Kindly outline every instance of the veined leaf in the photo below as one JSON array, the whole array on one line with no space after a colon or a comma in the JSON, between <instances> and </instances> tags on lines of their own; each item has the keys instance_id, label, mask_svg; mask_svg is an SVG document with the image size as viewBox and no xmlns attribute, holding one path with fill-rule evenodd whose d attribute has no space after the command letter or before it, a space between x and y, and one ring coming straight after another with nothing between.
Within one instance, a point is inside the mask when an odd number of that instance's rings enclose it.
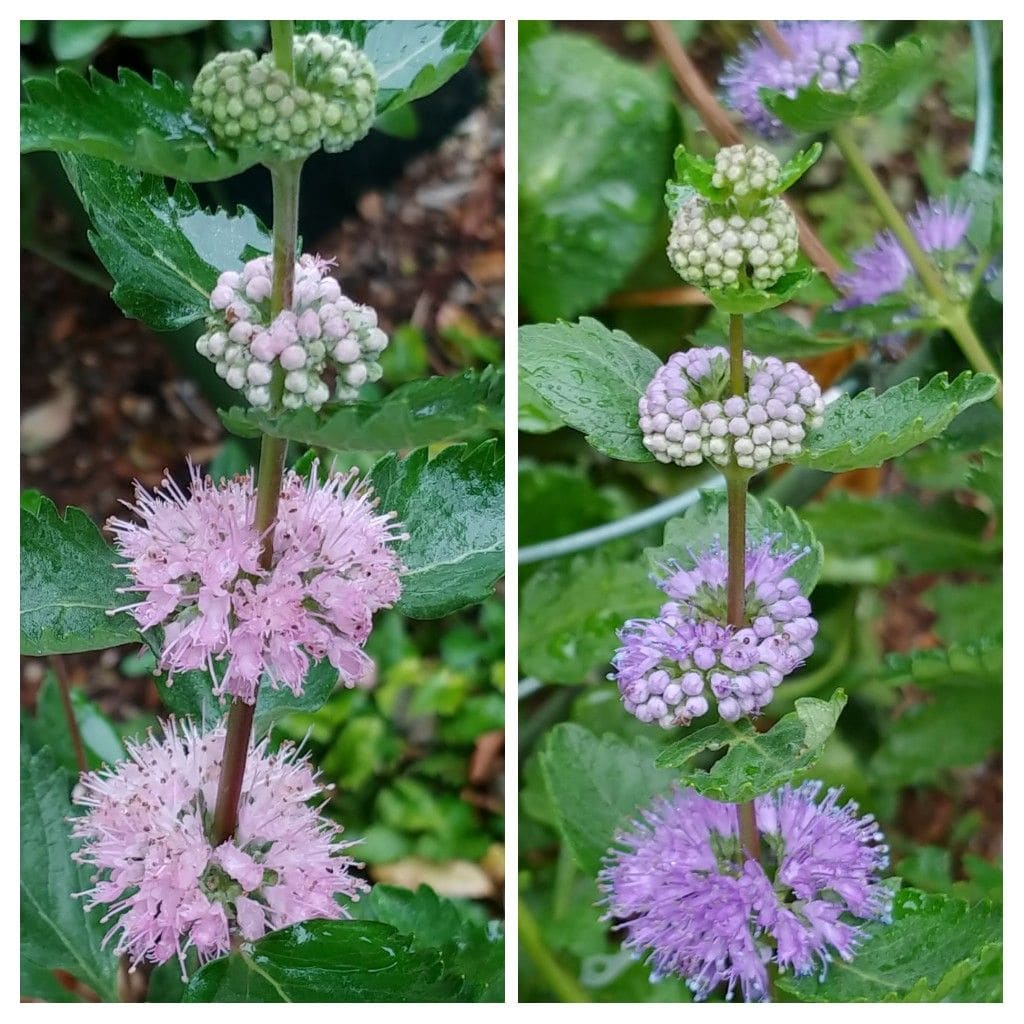
<instances>
[{"instance_id":1,"label":"veined leaf","mask_svg":"<svg viewBox=\"0 0 1024 1024\"><path fill-rule=\"evenodd\" d=\"M209 296L221 271L239 268L252 253L270 252L271 241L265 229L250 211L240 209L236 215L203 209L189 185L180 183L170 194L162 180L101 159L65 153L60 160L92 223L90 243L115 282L112 297L126 315L143 321L156 330L176 330L204 317L209 311Z\"/></svg>"},{"instance_id":2,"label":"veined leaf","mask_svg":"<svg viewBox=\"0 0 1024 1024\"><path fill-rule=\"evenodd\" d=\"M87 913L85 899L72 897L90 888L91 869L70 859L79 844L71 838L69 821L71 780L46 749L32 755L23 744L21 756L21 954L23 962L22 983L32 986L21 995L47 998L49 987L46 971L65 970L89 986L103 1001L117 1001L117 960L113 953L100 947L109 925L102 923L99 912Z\"/></svg>"},{"instance_id":3,"label":"veined leaf","mask_svg":"<svg viewBox=\"0 0 1024 1024\"><path fill-rule=\"evenodd\" d=\"M414 949L412 941L384 923L363 921L336 921L315 919L272 933L255 943L244 943L228 956L207 963L190 979L183 1002L271 1002L276 1003L333 1002L420 1002L453 1001L459 990L459 977L446 975L440 952Z\"/></svg>"},{"instance_id":4,"label":"veined leaf","mask_svg":"<svg viewBox=\"0 0 1024 1024\"><path fill-rule=\"evenodd\" d=\"M236 175L259 161L257 150L236 151L217 143L205 124L191 112L189 92L162 72L155 71L151 83L129 69L121 69L117 82L92 70L88 81L71 69L59 68L53 80L34 78L23 83L27 101L21 109L21 152L47 150L109 160L145 172L186 181L210 181Z\"/></svg>"},{"instance_id":5,"label":"veined leaf","mask_svg":"<svg viewBox=\"0 0 1024 1024\"><path fill-rule=\"evenodd\" d=\"M845 394L826 408L822 427L808 431L800 453L792 462L811 468L834 472L877 466L940 434L961 411L994 396L997 382L992 376L965 371L950 384L946 373L938 374L920 391L917 379L906 380L878 396L870 389L851 398Z\"/></svg>"},{"instance_id":6,"label":"veined leaf","mask_svg":"<svg viewBox=\"0 0 1024 1024\"><path fill-rule=\"evenodd\" d=\"M811 698L797 698L793 712L782 717L768 732L758 733L746 717L734 723L722 721L687 733L682 739L665 748L657 758L657 766L664 768L682 768L681 784L716 800L730 802L746 801L781 786L814 765L833 730L847 699L843 690L837 690L828 701ZM696 755L727 748L726 753L707 770L689 766Z\"/></svg>"},{"instance_id":7,"label":"veined leaf","mask_svg":"<svg viewBox=\"0 0 1024 1024\"><path fill-rule=\"evenodd\" d=\"M126 612L108 616L108 610L124 606L130 599L116 591L130 582L125 571L114 567L119 558L84 512L70 506L62 517L51 500L41 496L36 512L21 510L21 653L29 656L96 650L139 641L139 634L135 622Z\"/></svg>"},{"instance_id":8,"label":"veined leaf","mask_svg":"<svg viewBox=\"0 0 1024 1024\"><path fill-rule=\"evenodd\" d=\"M949 897L905 888L896 893L891 923L876 923L865 926L865 938L850 961L834 959L820 978L815 972L799 977L780 973L775 984L801 1001L814 1002L948 1001L1001 1001L1000 973L992 970L992 947L1001 945L1002 915L998 908L988 903L971 904ZM975 972L981 974L976 985L971 984L968 977Z\"/></svg>"},{"instance_id":9,"label":"veined leaf","mask_svg":"<svg viewBox=\"0 0 1024 1024\"><path fill-rule=\"evenodd\" d=\"M430 460L427 449L418 449L402 460L396 455L386 456L373 467L370 476L382 510L394 510L411 537L396 549L406 568L398 609L413 618L435 618L487 598L504 570L504 463L493 440L471 448L466 445L450 446Z\"/></svg>"},{"instance_id":10,"label":"veined leaf","mask_svg":"<svg viewBox=\"0 0 1024 1024\"><path fill-rule=\"evenodd\" d=\"M560 323L527 325L519 328L520 380L531 388L570 426L584 433L589 443L598 450L615 458L631 461L653 461L653 456L643 447L639 421L639 399L661 365L657 356L620 331L609 331L601 322L583 317L578 324Z\"/></svg>"},{"instance_id":11,"label":"veined leaf","mask_svg":"<svg viewBox=\"0 0 1024 1024\"><path fill-rule=\"evenodd\" d=\"M402 384L378 402L362 402L339 406L329 404L317 412L307 408L272 416L256 409L235 407L220 414L225 426L242 437L256 437L265 433L307 445L339 451L385 451L405 449L463 438L489 430L499 430L503 428L504 376L500 369L488 367L482 372L470 369L455 377L438 376Z\"/></svg>"},{"instance_id":12,"label":"veined leaf","mask_svg":"<svg viewBox=\"0 0 1024 1024\"><path fill-rule=\"evenodd\" d=\"M619 830L625 828L654 797L670 790L674 773L654 766L654 743L639 739L630 744L610 735L598 737L581 726L570 723L559 723L546 735L538 757L557 825L579 868L591 876L596 875Z\"/></svg>"}]
</instances>

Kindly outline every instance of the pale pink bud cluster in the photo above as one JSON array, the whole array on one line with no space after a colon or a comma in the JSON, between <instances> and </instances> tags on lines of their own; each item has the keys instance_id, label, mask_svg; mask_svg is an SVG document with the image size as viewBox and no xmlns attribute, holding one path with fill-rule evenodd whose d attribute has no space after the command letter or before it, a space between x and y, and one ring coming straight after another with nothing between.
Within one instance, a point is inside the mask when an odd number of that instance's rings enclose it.
<instances>
[{"instance_id":1,"label":"pale pink bud cluster","mask_svg":"<svg viewBox=\"0 0 1024 1024\"><path fill-rule=\"evenodd\" d=\"M366 678L372 665L362 649L369 635L374 613L399 599L401 565L392 544L405 538L392 513L378 514L370 486L354 481L355 471L319 482L315 467L308 482L291 470L284 475L273 539L273 557L269 570L260 566L262 539L255 526L256 494L251 474L216 484L190 466L191 490L186 495L169 476L153 494L136 484L136 505L128 504L142 523L113 518L108 522L134 584L124 589L141 597L127 608L143 630L162 625L165 634L158 665L171 673L205 668L211 673L216 693L227 693L251 703L262 679L273 687L286 686L299 696L311 662L327 658L349 687Z\"/></svg>"},{"instance_id":2,"label":"pale pink bud cluster","mask_svg":"<svg viewBox=\"0 0 1024 1024\"><path fill-rule=\"evenodd\" d=\"M197 351L215 363L217 373L234 389L243 391L252 406L267 407L271 404L274 373L278 369L283 378L282 406L292 410L307 404L316 410L330 398L331 391L326 378L333 377L336 399L352 402L363 384L381 379L380 353L388 346L387 336L377 325L377 312L344 296L337 281L328 275L330 262L306 253L296 262L292 306L270 319L273 261L268 255L248 261L240 272L222 272L210 297L211 314L206 320L206 331L196 342Z\"/></svg>"},{"instance_id":3,"label":"pale pink bud cluster","mask_svg":"<svg viewBox=\"0 0 1024 1024\"><path fill-rule=\"evenodd\" d=\"M360 865L344 852L355 843L340 840L342 828L319 813L310 801L323 801L327 789L309 763L289 742L270 753L266 737L248 753L234 838L215 847L208 836L219 781L226 730L222 724L205 733L190 722L166 722L163 737L127 743L128 760L82 776L74 801L88 810L73 820L73 835L84 842L73 858L96 869L91 890L73 895L88 897L88 908L105 907L103 923L113 921L104 943L118 935L114 953L127 956L133 968L144 960L158 965L177 955L184 975L188 950L195 948L200 964L229 952L233 936L254 942L268 932L310 919L348 917L337 896L356 899L370 887L352 871Z\"/></svg>"}]
</instances>

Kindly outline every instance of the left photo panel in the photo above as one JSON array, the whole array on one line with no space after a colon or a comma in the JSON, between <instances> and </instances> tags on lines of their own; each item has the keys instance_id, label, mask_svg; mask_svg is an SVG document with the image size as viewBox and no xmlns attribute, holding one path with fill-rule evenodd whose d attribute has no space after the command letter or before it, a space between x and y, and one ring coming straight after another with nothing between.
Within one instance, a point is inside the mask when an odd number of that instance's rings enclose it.
<instances>
[{"instance_id":1,"label":"left photo panel","mask_svg":"<svg viewBox=\"0 0 1024 1024\"><path fill-rule=\"evenodd\" d=\"M504 24L485 21L21 21L21 1001L38 1002L497 1002L504 1001Z\"/></svg>"}]
</instances>

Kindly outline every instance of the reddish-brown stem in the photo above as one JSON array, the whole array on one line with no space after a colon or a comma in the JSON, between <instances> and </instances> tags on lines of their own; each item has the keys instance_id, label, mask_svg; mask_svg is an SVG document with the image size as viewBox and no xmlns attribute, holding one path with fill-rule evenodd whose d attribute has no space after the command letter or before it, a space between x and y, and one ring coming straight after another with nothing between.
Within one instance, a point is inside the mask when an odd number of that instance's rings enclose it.
<instances>
[{"instance_id":1,"label":"reddish-brown stem","mask_svg":"<svg viewBox=\"0 0 1024 1024\"><path fill-rule=\"evenodd\" d=\"M80 772L86 772L88 768L88 762L81 734L74 711L70 690L70 682L65 662L62 656L58 654L53 654L51 660L57 680L63 709L66 719L77 766Z\"/></svg>"},{"instance_id":2,"label":"reddish-brown stem","mask_svg":"<svg viewBox=\"0 0 1024 1024\"><path fill-rule=\"evenodd\" d=\"M742 137L705 82L697 67L690 59L672 27L667 21L650 21L652 34L682 92L697 111L706 127L719 144L725 146L739 144ZM794 208L791 198L784 197L793 210L798 226L801 246L814 265L833 283L842 270L839 265L798 210Z\"/></svg>"}]
</instances>

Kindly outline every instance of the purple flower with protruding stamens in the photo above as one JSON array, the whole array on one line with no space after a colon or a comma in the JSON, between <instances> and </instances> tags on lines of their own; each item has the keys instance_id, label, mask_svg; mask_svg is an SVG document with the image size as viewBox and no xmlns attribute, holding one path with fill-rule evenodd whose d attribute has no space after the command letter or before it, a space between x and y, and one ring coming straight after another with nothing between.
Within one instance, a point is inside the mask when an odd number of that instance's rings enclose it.
<instances>
[{"instance_id":1,"label":"purple flower with protruding stamens","mask_svg":"<svg viewBox=\"0 0 1024 1024\"><path fill-rule=\"evenodd\" d=\"M671 599L654 619L632 619L618 632L621 644L612 660L615 671L609 677L617 682L625 709L643 722L656 722L664 728L687 724L707 713L713 701L722 719L730 721L758 713L772 700L775 688L810 656L818 626L798 582L785 574L807 549L773 552L775 537L768 537L746 551L745 624L739 629L726 624L728 560L718 544L693 555L694 567L685 570L675 563L664 567L667 574L657 584Z\"/></svg>"},{"instance_id":2,"label":"purple flower with protruding stamens","mask_svg":"<svg viewBox=\"0 0 1024 1024\"><path fill-rule=\"evenodd\" d=\"M861 27L855 22L829 21L782 21L777 24L778 32L792 56L785 56L759 31L754 40L741 45L737 56L728 61L720 80L730 106L737 110L751 129L766 138L775 138L789 134L782 122L766 108L760 97L760 90L765 88L795 97L798 90L816 81L823 90L839 93L847 92L859 77L859 64L849 46L862 41Z\"/></svg>"},{"instance_id":3,"label":"purple flower with protruding stamens","mask_svg":"<svg viewBox=\"0 0 1024 1024\"><path fill-rule=\"evenodd\" d=\"M852 257L854 269L839 276L837 283L845 297L835 305L837 309L848 309L876 303L887 296L903 292L911 282L917 282L916 274L906 253L894 235L887 230L877 234L871 244L856 251ZM939 257L940 269L955 273L957 268L943 258L962 249L973 213L969 206L960 206L946 198L936 201L921 201L907 220L917 241L926 252Z\"/></svg>"},{"instance_id":4,"label":"purple flower with protruding stamens","mask_svg":"<svg viewBox=\"0 0 1024 1024\"><path fill-rule=\"evenodd\" d=\"M738 805L713 801L692 791L677 788L641 811L639 820L618 834L599 877L608 915L625 934L625 946L652 964L653 980L674 973L684 978L699 1000L722 983L730 999L737 987L746 1002L768 999L768 965L799 975L825 970L834 953L847 961L853 958L866 921L887 919L892 893L878 877L889 864L888 851L873 815L859 816L856 802L839 805L840 789L829 789L821 799L822 782L807 782L795 788L788 785L755 799L756 822L765 856L760 862L741 847Z\"/></svg>"}]
</instances>

